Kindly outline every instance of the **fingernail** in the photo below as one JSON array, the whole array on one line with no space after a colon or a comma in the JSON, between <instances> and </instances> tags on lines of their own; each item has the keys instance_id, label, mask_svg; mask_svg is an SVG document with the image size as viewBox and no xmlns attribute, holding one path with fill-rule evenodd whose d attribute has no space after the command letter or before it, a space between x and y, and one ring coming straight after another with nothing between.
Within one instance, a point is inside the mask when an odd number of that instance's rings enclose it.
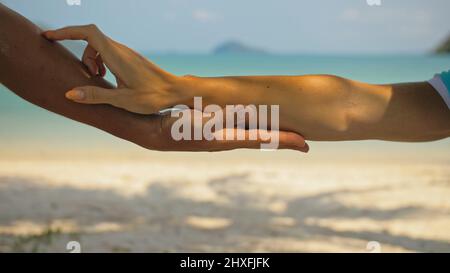
<instances>
[{"instance_id":1,"label":"fingernail","mask_svg":"<svg viewBox=\"0 0 450 273\"><path fill-rule=\"evenodd\" d=\"M303 152L305 153L309 153L310 148L308 144L306 143L304 147L303 148Z\"/></svg>"},{"instance_id":2,"label":"fingernail","mask_svg":"<svg viewBox=\"0 0 450 273\"><path fill-rule=\"evenodd\" d=\"M104 77L106 75L106 71L105 67L101 66L100 69L100 73L99 71L100 75L100 76Z\"/></svg>"},{"instance_id":3,"label":"fingernail","mask_svg":"<svg viewBox=\"0 0 450 273\"><path fill-rule=\"evenodd\" d=\"M83 91L79 90L72 90L66 93L66 98L67 98L71 100L75 100L80 101L85 99L85 93Z\"/></svg>"}]
</instances>

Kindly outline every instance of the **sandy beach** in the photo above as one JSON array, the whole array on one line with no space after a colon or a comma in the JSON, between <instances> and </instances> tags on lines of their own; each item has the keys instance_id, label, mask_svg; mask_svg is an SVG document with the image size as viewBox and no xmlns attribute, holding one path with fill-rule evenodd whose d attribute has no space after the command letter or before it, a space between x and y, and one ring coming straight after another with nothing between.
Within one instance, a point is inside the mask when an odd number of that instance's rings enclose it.
<instances>
[{"instance_id":1,"label":"sandy beach","mask_svg":"<svg viewBox=\"0 0 450 273\"><path fill-rule=\"evenodd\" d=\"M450 169L447 161L435 162L388 162L369 160L318 161L295 155L270 157L266 155L257 157L253 152L236 158L236 154L229 153L224 156L215 156L211 154L155 157L151 156L144 159L126 159L54 160L50 159L4 160L0 162L0 251L67 252L66 245L71 240L79 241L83 252L214 252L219 251L232 252L367 252L367 242L374 241L379 243L382 252L405 252L450 251Z\"/></svg>"},{"instance_id":2,"label":"sandy beach","mask_svg":"<svg viewBox=\"0 0 450 273\"><path fill-rule=\"evenodd\" d=\"M373 0L347 1L156 1L86 0L48 1L0 0L0 253L96 252L117 253L238 252L357 252L450 252L450 150L447 72L450 68L450 1ZM187 119L179 119L167 134L170 121L147 115L183 104L196 105L202 97L204 116L203 137L220 126L205 121L218 106L226 109L258 109L258 129L277 128L304 135L311 152L246 150L209 153L149 151L134 144L161 150L198 149L198 132L181 146L173 145L181 128L189 136ZM225 146L220 141L207 146L213 151ZM254 130L253 116L249 113L246 128ZM233 128L234 116L228 115L225 125ZM274 262L269 270L278 271L283 262ZM80 63L63 50L59 43L77 56ZM166 263L167 268L189 269L181 265ZM290 134L280 140L299 140ZM237 268L245 270L244 263L239 259ZM286 259L297 264L296 254ZM194 117L194 128L202 128ZM87 104L110 104L114 107Z\"/></svg>"}]
</instances>

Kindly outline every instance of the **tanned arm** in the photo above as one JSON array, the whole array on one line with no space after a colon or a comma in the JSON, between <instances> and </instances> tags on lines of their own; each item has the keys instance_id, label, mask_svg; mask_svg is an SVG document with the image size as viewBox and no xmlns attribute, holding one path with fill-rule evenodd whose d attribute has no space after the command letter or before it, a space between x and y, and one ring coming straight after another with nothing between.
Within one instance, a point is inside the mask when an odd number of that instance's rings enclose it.
<instances>
[{"instance_id":1,"label":"tanned arm","mask_svg":"<svg viewBox=\"0 0 450 273\"><path fill-rule=\"evenodd\" d=\"M306 75L304 76L254 76L203 78L190 76L180 80L177 88L191 95L203 95L204 101L217 103L221 105L230 104L280 104L280 128L300 132L307 140L322 140L326 141L375 139L393 141L429 141L450 137L450 111L442 98L431 85L425 82L378 85L364 83L329 75Z\"/></svg>"},{"instance_id":2,"label":"tanned arm","mask_svg":"<svg viewBox=\"0 0 450 273\"><path fill-rule=\"evenodd\" d=\"M75 103L65 98L65 93L74 87L87 85L109 89L114 87L99 76L92 76L86 67L72 54L58 43L51 42L44 38L40 29L21 15L0 4L0 82L21 97L34 104L69 118L95 127L149 149L159 150L194 151L212 151L227 150L239 148L259 148L261 141L234 140L228 141L174 141L169 133L174 119L159 115L144 115L132 113L109 105L87 105ZM306 151L307 147L302 137L297 134L283 131L280 137L280 148L285 148Z\"/></svg>"},{"instance_id":3,"label":"tanned arm","mask_svg":"<svg viewBox=\"0 0 450 273\"><path fill-rule=\"evenodd\" d=\"M443 100L430 84L425 82L383 85L369 84L329 75L279 76L199 77L192 76L178 77L162 69L132 50L108 37L92 24L87 26L74 26L46 32L45 36L52 40L85 40L89 44L84 56L92 56L84 60L94 74L102 71L103 61L123 84L115 91L89 86L80 86L72 90L68 90L67 97L75 102L91 104L110 104L136 113L153 113L159 109L180 103L190 105L196 95L202 97L205 104L232 105L279 105L280 113L280 129L301 133L309 140L353 140L374 139L394 141L428 141L448 137L450 133L450 111ZM91 61L96 57L101 56L102 60Z\"/></svg>"}]
</instances>

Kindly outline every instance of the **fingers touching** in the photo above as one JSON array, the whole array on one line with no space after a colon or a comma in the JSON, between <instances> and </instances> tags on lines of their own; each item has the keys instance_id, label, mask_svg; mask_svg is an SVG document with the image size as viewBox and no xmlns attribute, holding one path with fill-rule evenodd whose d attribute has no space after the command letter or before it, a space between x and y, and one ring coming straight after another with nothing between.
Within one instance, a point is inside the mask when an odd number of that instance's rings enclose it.
<instances>
[{"instance_id":1,"label":"fingers touching","mask_svg":"<svg viewBox=\"0 0 450 273\"><path fill-rule=\"evenodd\" d=\"M86 86L82 87L78 87L66 93L66 98L79 103L90 104L106 104L117 105L121 99L127 91L126 89L108 89L102 88L95 86Z\"/></svg>"},{"instance_id":2,"label":"fingers touching","mask_svg":"<svg viewBox=\"0 0 450 273\"><path fill-rule=\"evenodd\" d=\"M95 86L84 86L82 87L77 87L71 90L66 93L66 98L78 103L89 104L108 104L134 113L145 114L151 114L158 111L157 109L151 109L138 103L136 103L137 97L133 95L133 91L129 89L125 88L106 89Z\"/></svg>"},{"instance_id":3,"label":"fingers touching","mask_svg":"<svg viewBox=\"0 0 450 273\"><path fill-rule=\"evenodd\" d=\"M105 76L106 72L106 68L103 62L103 60L101 56L92 46L88 45L86 48L82 57L82 61L87 67L92 75L97 75L102 77Z\"/></svg>"},{"instance_id":4,"label":"fingers touching","mask_svg":"<svg viewBox=\"0 0 450 273\"><path fill-rule=\"evenodd\" d=\"M133 65L133 58L137 58L133 55L133 51L125 46L121 45L108 37L99 29L94 25L86 25L82 26L72 26L54 30L44 31L43 36L52 41L73 40L85 40L88 44L83 55L83 62L89 69L93 75L103 75L107 72L104 68L103 61L113 74L127 81L133 78L132 73L134 73L136 69Z\"/></svg>"},{"instance_id":5,"label":"fingers touching","mask_svg":"<svg viewBox=\"0 0 450 273\"><path fill-rule=\"evenodd\" d=\"M45 31L43 34L47 39L55 41L70 40L83 40L87 42L93 48L98 52L100 52L103 54L108 54L106 48L108 44L108 38L94 25L85 25L83 26L71 26L55 30Z\"/></svg>"},{"instance_id":6,"label":"fingers touching","mask_svg":"<svg viewBox=\"0 0 450 273\"><path fill-rule=\"evenodd\" d=\"M44 32L43 34L47 39L55 41L66 40L84 40L88 42L87 46L82 57L82 61L86 66L91 74L95 76L105 76L107 66L117 80L117 89L127 89L128 92L121 94L129 97L125 100L115 96L122 93L116 92L111 95L108 100L98 100L94 98L103 98L103 93L110 93L103 90L95 89L86 96L81 100L75 95L82 92L71 92L67 94L67 97L77 102L88 103L107 103L136 113L147 114L155 113L165 107L172 105L172 100L174 96L168 92L170 86L173 86L175 76L166 72L155 65L129 48L111 39L105 35L94 25L88 25L84 26L73 26ZM79 89L86 89L82 87Z\"/></svg>"},{"instance_id":7,"label":"fingers touching","mask_svg":"<svg viewBox=\"0 0 450 273\"><path fill-rule=\"evenodd\" d=\"M172 127L179 118L173 117L169 114L158 115L159 121L157 123L160 127L159 132L166 140L168 144L169 150L175 149L177 150L200 151L222 151L246 148L247 149L259 149L263 148L262 144L267 144L278 140L278 145L274 149L287 149L305 152L309 152L309 147L306 143L304 137L297 133L284 131L274 131L270 132L263 129L256 129L248 130L240 128L222 128L214 129L213 135L217 136L221 135L223 137L206 140L203 136L201 140L182 140L176 141L172 136ZM203 128L210 119L204 118L198 121L202 124L196 124L195 120L192 119L190 131L192 134L196 128ZM188 109L190 110L183 110L184 115L186 113L194 118L196 110ZM267 135L274 136L275 133L279 135L275 138L267 139ZM242 139L237 139L238 134L245 137ZM233 136L229 140L226 135Z\"/></svg>"},{"instance_id":8,"label":"fingers touching","mask_svg":"<svg viewBox=\"0 0 450 273\"><path fill-rule=\"evenodd\" d=\"M81 59L92 75L105 76L107 66L117 79L117 89L107 89L94 86L77 87L67 92L66 97L75 102L87 104L109 104L133 112L143 114L150 114L171 106L171 101L175 95L169 94L167 86L173 81L172 75L164 71L129 48L114 41L105 35L95 25L73 26L42 33L47 39L56 41L65 40L85 40L88 44ZM229 150L241 148L260 148L261 144L268 143L261 136L269 133L261 129L256 129L257 137L253 140L249 137L252 131L241 128L226 128L216 132L228 135L245 135L243 140L232 139L189 141L176 141L170 138L171 127L176 120L161 116L161 128L159 136L164 141L170 144L168 149L207 151ZM302 136L292 132L278 131L278 149L290 149L307 152L309 148Z\"/></svg>"}]
</instances>

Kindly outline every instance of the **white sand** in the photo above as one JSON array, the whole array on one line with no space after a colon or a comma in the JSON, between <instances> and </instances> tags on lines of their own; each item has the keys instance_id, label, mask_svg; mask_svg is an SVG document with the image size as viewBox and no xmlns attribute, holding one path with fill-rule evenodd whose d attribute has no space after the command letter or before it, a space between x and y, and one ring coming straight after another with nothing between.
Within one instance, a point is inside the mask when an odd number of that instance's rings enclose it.
<instances>
[{"instance_id":1,"label":"white sand","mask_svg":"<svg viewBox=\"0 0 450 273\"><path fill-rule=\"evenodd\" d=\"M450 251L450 169L447 162L394 164L390 162L352 160L319 162L302 157L290 156L284 160L279 156L271 160L266 156L248 158L229 156L218 159L207 153L197 157L181 156L127 160L79 160L67 161L45 160L0 161L0 251L13 251L66 252L66 243L72 240L80 241L83 252L103 251L107 252L250 251L300 252L309 251L365 252L368 241L378 241L383 252L426 251Z\"/></svg>"}]
</instances>

